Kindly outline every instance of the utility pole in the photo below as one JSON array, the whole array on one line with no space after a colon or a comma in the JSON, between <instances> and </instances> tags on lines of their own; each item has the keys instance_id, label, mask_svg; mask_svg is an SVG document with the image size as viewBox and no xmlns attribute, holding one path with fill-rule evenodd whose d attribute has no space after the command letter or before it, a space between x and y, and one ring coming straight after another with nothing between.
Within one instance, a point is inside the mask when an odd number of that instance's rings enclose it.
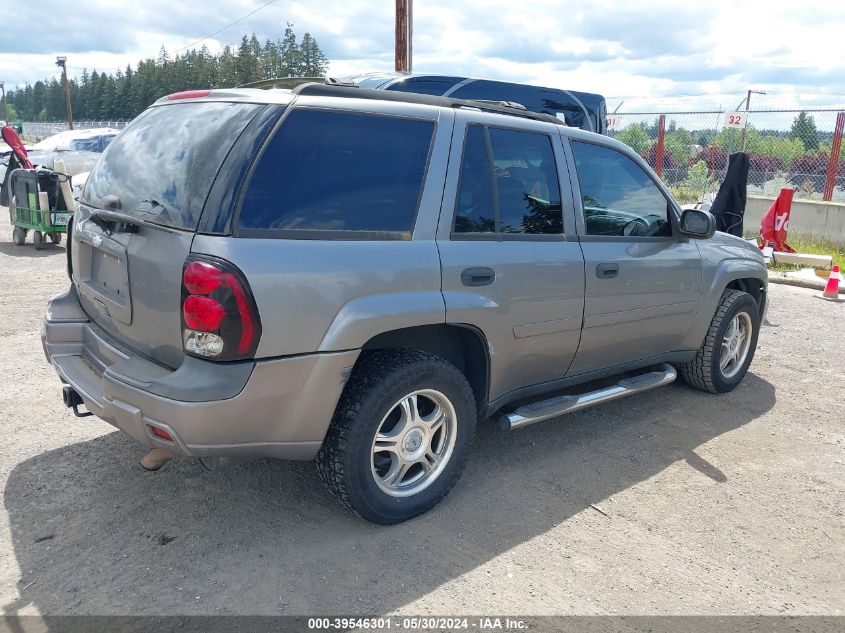
<instances>
[{"instance_id":1,"label":"utility pole","mask_svg":"<svg viewBox=\"0 0 845 633\"><path fill-rule=\"evenodd\" d=\"M743 129L741 147L744 153L746 146L746 139L748 124L748 113L750 106L751 93L764 95L767 93L764 91L753 90L749 89L745 101L745 108L746 114L745 121L745 125Z\"/></svg>"},{"instance_id":2,"label":"utility pole","mask_svg":"<svg viewBox=\"0 0 845 633\"><path fill-rule=\"evenodd\" d=\"M69 131L74 129L71 103L66 68L67 57L63 56L57 56L56 65L62 68L62 82L66 105L66 109Z\"/></svg>"},{"instance_id":3,"label":"utility pole","mask_svg":"<svg viewBox=\"0 0 845 633\"><path fill-rule=\"evenodd\" d=\"M413 27L413 0L395 0L395 70L398 72L410 72L412 69L412 49Z\"/></svg>"},{"instance_id":4,"label":"utility pole","mask_svg":"<svg viewBox=\"0 0 845 633\"><path fill-rule=\"evenodd\" d=\"M2 120L8 124L7 109L6 98L5 91L4 82L0 82L0 91L2 91L2 102L3 106L2 113Z\"/></svg>"}]
</instances>

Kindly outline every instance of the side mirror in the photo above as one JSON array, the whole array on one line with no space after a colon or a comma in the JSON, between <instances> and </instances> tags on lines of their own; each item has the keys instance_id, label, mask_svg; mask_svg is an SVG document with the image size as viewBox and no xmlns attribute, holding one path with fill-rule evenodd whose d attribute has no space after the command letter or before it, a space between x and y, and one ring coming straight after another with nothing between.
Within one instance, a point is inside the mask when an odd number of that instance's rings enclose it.
<instances>
[{"instance_id":1,"label":"side mirror","mask_svg":"<svg viewBox=\"0 0 845 633\"><path fill-rule=\"evenodd\" d=\"M696 239L707 239L713 236L716 230L716 222L714 216L709 212L696 209L687 209L682 212L680 222L680 232L684 236Z\"/></svg>"}]
</instances>

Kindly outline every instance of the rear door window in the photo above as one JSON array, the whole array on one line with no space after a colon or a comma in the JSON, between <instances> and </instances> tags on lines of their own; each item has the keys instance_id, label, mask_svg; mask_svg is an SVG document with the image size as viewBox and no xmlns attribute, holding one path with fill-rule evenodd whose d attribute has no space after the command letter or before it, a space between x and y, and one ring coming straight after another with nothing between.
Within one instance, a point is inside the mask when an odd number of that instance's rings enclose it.
<instances>
[{"instance_id":1,"label":"rear door window","mask_svg":"<svg viewBox=\"0 0 845 633\"><path fill-rule=\"evenodd\" d=\"M208 194L225 157L240 134L263 106L254 104L213 102L193 102L152 107L141 114L111 142L90 174L83 191L82 202L97 209L107 205L124 213L155 223L182 229L195 230Z\"/></svg>"},{"instance_id":2,"label":"rear door window","mask_svg":"<svg viewBox=\"0 0 845 633\"><path fill-rule=\"evenodd\" d=\"M470 125L467 130L461 169L456 214L453 233L477 233L495 235L536 234L563 234L561 197L553 148L550 137L540 133Z\"/></svg>"},{"instance_id":3,"label":"rear door window","mask_svg":"<svg viewBox=\"0 0 845 633\"><path fill-rule=\"evenodd\" d=\"M413 227L424 179L435 126L434 122L407 118L320 110L299 109L291 111L265 149L254 171L242 202L238 223L242 235L252 230L286 232L285 237L311 237L306 232L340 232L356 234L349 237L409 237Z\"/></svg>"}]
</instances>

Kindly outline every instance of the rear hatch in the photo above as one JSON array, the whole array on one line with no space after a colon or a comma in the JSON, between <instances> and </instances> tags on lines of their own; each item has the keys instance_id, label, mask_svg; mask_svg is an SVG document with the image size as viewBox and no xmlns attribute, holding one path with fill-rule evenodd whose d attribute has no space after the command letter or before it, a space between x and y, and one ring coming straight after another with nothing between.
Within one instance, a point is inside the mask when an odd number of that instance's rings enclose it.
<instances>
[{"instance_id":1,"label":"rear hatch","mask_svg":"<svg viewBox=\"0 0 845 633\"><path fill-rule=\"evenodd\" d=\"M182 273L206 200L219 170L234 143L262 107L258 104L205 101L192 101L152 107L140 115L111 143L89 176L74 220L72 254L73 279L83 308L90 318L118 340L149 358L175 368L182 363L181 303Z\"/></svg>"}]
</instances>

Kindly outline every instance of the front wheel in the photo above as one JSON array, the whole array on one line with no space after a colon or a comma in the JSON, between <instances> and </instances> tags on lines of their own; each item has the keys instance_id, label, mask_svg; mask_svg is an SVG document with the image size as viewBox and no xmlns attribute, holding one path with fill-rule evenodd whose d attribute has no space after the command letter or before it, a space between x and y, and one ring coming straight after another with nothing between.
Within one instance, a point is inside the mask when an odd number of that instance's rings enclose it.
<instances>
[{"instance_id":1,"label":"front wheel","mask_svg":"<svg viewBox=\"0 0 845 633\"><path fill-rule=\"evenodd\" d=\"M38 231L34 231L33 236L33 245L36 250L40 250L43 248L44 242L43 236L42 232Z\"/></svg>"},{"instance_id":2,"label":"front wheel","mask_svg":"<svg viewBox=\"0 0 845 633\"><path fill-rule=\"evenodd\" d=\"M375 523L390 524L407 520L429 510L445 496L460 476L475 432L476 410L474 395L464 375L447 361L426 353L410 350L392 350L371 353L359 361L345 389L317 460L320 475L329 488L347 507L366 519Z\"/></svg>"},{"instance_id":3,"label":"front wheel","mask_svg":"<svg viewBox=\"0 0 845 633\"><path fill-rule=\"evenodd\" d=\"M60 244L62 240L62 234L58 232L53 232L49 234L51 242L56 245Z\"/></svg>"},{"instance_id":4,"label":"front wheel","mask_svg":"<svg viewBox=\"0 0 845 633\"><path fill-rule=\"evenodd\" d=\"M747 293L730 289L724 291L705 338L694 359L679 367L681 377L692 386L711 393L724 393L732 390L743 380L755 353L760 323L759 307L756 301Z\"/></svg>"},{"instance_id":5,"label":"front wheel","mask_svg":"<svg viewBox=\"0 0 845 633\"><path fill-rule=\"evenodd\" d=\"M27 231L20 227L15 227L13 230L13 244L20 246L24 244L26 240Z\"/></svg>"}]
</instances>

